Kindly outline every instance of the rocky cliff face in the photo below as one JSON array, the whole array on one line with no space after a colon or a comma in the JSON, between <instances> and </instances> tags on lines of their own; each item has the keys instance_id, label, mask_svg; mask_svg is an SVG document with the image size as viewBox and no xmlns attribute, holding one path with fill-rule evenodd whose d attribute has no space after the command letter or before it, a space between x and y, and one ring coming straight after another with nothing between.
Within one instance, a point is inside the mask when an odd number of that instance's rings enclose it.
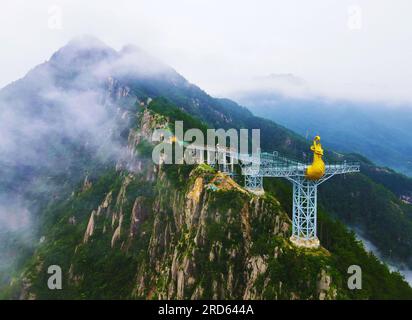
<instances>
[{"instance_id":1,"label":"rocky cliff face","mask_svg":"<svg viewBox=\"0 0 412 320\"><path fill-rule=\"evenodd\" d=\"M156 165L142 155L142 144L149 142L153 128L166 127L168 119L143 108L138 117L138 130L130 129L128 157L118 163L116 170L92 183L88 177L82 186L63 207L59 221L45 237L45 243L41 245L32 264L24 274L21 298L85 297L93 298L198 299L204 298L219 299L332 299L336 297L336 289L328 262L329 255L326 250L304 250L294 247L289 241L291 222L277 200L269 195L257 196L245 190L229 177L204 164L196 166ZM62 266L65 289L60 292L47 290L47 267L51 264Z\"/></svg>"},{"instance_id":2,"label":"rocky cliff face","mask_svg":"<svg viewBox=\"0 0 412 320\"><path fill-rule=\"evenodd\" d=\"M66 269L68 287L75 292L83 290L85 286L93 282L94 275L85 269L97 247L104 251L98 255L116 254L138 258L130 260L132 271L129 275L131 284L125 296L131 298L188 299L210 298L215 299L295 299L300 298L323 299L336 297L336 289L332 282L327 263L328 254L325 250L303 251L292 246L287 239L290 234L290 221L274 198L256 196L247 192L231 179L202 164L190 171L186 185L171 181L169 171L154 167L155 182L151 196L140 195L130 196L131 189L142 182L148 175L123 174L118 191L110 190L105 194L101 203L86 216L82 236L75 240ZM47 266L40 255L34 271L26 278L36 282ZM26 283L26 297L36 297L36 289ZM104 270L107 262L104 258L93 262ZM288 265L304 266L305 261L313 261L301 270L296 268L289 269ZM299 280L294 283L288 281L294 277ZM73 224L73 219L69 219L66 224ZM50 290L49 297L55 294Z\"/></svg>"},{"instance_id":3,"label":"rocky cliff face","mask_svg":"<svg viewBox=\"0 0 412 320\"><path fill-rule=\"evenodd\" d=\"M99 178L86 178L67 200L50 205L43 215L44 226L41 243L22 274L11 281L9 297L28 299L121 299L331 299L352 297L346 286L347 266L362 259L379 270L384 282L394 281L395 277L364 252L341 226L327 221L325 226L340 238L337 242L326 241L335 252L324 249L299 249L289 241L291 221L272 191L259 196L241 188L242 176L231 178L207 165L154 165L151 159L150 137L154 128L167 128L172 119L157 113L143 103L139 104L136 126L129 130L127 155L115 166L107 168ZM50 264L62 267L63 290L50 290L47 286L49 275L47 271ZM359 293L361 298L380 297L372 284L366 283L367 290ZM410 289L397 277L400 292L408 296Z\"/></svg>"}]
</instances>

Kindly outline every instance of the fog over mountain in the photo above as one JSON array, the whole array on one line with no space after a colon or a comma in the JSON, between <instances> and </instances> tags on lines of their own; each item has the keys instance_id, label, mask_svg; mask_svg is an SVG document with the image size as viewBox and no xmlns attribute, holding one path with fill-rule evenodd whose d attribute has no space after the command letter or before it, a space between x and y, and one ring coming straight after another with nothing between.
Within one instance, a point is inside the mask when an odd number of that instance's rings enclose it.
<instances>
[{"instance_id":1,"label":"fog over mountain","mask_svg":"<svg viewBox=\"0 0 412 320\"><path fill-rule=\"evenodd\" d=\"M77 38L58 51L47 61L31 70L25 77L10 84L0 91L0 253L1 257L0 270L14 262L19 250L29 249L39 238L36 234L37 212L44 198L61 196L88 174L93 175L97 166L124 160L127 152L121 135L128 124L124 112L112 103L125 89L117 86L116 82L112 77L127 77L131 75L142 77L168 76L174 71L147 55L136 47L128 46L117 52L95 38L88 36Z\"/></svg>"},{"instance_id":2,"label":"fog over mountain","mask_svg":"<svg viewBox=\"0 0 412 320\"><path fill-rule=\"evenodd\" d=\"M358 239L362 242L364 247L366 251L373 253L374 255L380 259L383 259L382 255L378 248L371 242L364 238L359 230L353 230L356 234L357 239ZM408 268L402 265L391 264L390 262L386 262L391 271L392 270L400 272L405 278L405 279L412 287L412 269L408 269Z\"/></svg>"},{"instance_id":3,"label":"fog over mountain","mask_svg":"<svg viewBox=\"0 0 412 320\"><path fill-rule=\"evenodd\" d=\"M89 0L86 6L82 0L58 1L39 0L35 1L3 1L0 25L0 37L3 41L0 81L1 87L22 76L33 66L49 58L50 53L67 43L73 37L86 33L95 35L114 48L120 48L126 43L135 43L172 66L188 79L200 86L213 95L228 96L228 92L251 85L252 79L270 73L286 74L291 73L305 80L316 92L326 97L387 101L412 101L410 56L412 32L410 14L412 3L408 0L364 0L356 2L349 0L315 0L303 3L299 0L280 1L262 0L257 4L240 0L202 0L196 1L178 0L167 2L159 0L122 0L117 2L105 0Z\"/></svg>"}]
</instances>

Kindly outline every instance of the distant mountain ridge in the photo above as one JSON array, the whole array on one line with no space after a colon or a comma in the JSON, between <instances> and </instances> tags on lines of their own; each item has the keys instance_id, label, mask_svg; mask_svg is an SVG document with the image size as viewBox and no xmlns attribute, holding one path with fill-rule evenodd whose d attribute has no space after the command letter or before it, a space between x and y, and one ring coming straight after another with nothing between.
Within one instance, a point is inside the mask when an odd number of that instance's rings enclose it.
<instances>
[{"instance_id":1,"label":"distant mountain ridge","mask_svg":"<svg viewBox=\"0 0 412 320\"><path fill-rule=\"evenodd\" d=\"M366 103L320 98L297 98L289 97L273 91L266 90L262 91L254 91L240 93L234 98L258 115L277 122L291 129L304 136L318 134L322 135L322 140L332 148L344 152L356 152L364 155L379 165L389 167L412 177L412 132L409 127L412 122L412 106L389 106L383 103Z\"/></svg>"}]
</instances>

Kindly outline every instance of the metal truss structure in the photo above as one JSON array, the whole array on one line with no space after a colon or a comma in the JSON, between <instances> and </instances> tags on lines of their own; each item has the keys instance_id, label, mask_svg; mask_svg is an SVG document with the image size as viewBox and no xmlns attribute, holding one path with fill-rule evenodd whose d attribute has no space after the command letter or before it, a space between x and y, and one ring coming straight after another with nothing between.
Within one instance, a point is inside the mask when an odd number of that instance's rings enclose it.
<instances>
[{"instance_id":1,"label":"metal truss structure","mask_svg":"<svg viewBox=\"0 0 412 320\"><path fill-rule=\"evenodd\" d=\"M245 176L245 187L254 193L255 188L250 188L250 181L254 179L263 179L263 177L278 177L285 178L293 184L293 206L292 229L291 241L300 246L315 248L319 246L319 241L317 237L317 186L338 174L343 174L361 171L359 163L350 163L344 162L340 164L329 164L325 165L325 173L319 180L310 180L306 178L306 171L309 165L285 158L280 156L276 153L271 154L265 153L260 153L261 162L259 166L251 162L250 163L244 162L242 165L242 172Z\"/></svg>"},{"instance_id":2,"label":"metal truss structure","mask_svg":"<svg viewBox=\"0 0 412 320\"><path fill-rule=\"evenodd\" d=\"M262 176L254 175L245 175L245 188L252 192L257 194L262 193L264 192L263 185L263 178Z\"/></svg>"},{"instance_id":3,"label":"metal truss structure","mask_svg":"<svg viewBox=\"0 0 412 320\"><path fill-rule=\"evenodd\" d=\"M285 178L293 184L293 197L292 242L299 246L314 248L319 247L319 241L317 237L317 186L336 175L351 173L360 171L360 165L357 163L351 163L345 162L338 164L326 164L324 174L320 179L314 180L307 179L306 174L309 164L303 163L280 156L277 152L270 153L264 152L259 152L251 155L234 152L229 149L221 148L212 148L206 147L202 150L207 152L208 163L213 165L217 163L219 170L227 174L233 174L233 164L238 163L241 167L241 171L245 178L245 188L251 192L257 194L264 194L263 183L263 177L276 177ZM212 158L209 154L213 154Z\"/></svg>"}]
</instances>

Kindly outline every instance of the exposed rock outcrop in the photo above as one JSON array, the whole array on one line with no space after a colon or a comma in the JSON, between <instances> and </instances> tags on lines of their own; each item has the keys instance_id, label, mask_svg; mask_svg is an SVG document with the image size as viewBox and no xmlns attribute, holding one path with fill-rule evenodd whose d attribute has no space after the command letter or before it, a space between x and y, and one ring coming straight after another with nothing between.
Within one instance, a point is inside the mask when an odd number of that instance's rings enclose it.
<instances>
[{"instance_id":1,"label":"exposed rock outcrop","mask_svg":"<svg viewBox=\"0 0 412 320\"><path fill-rule=\"evenodd\" d=\"M88 242L90 237L92 236L94 232L95 222L94 223L95 215L95 211L93 210L90 216L89 221L87 225L87 227L84 235L83 242L86 243Z\"/></svg>"}]
</instances>

